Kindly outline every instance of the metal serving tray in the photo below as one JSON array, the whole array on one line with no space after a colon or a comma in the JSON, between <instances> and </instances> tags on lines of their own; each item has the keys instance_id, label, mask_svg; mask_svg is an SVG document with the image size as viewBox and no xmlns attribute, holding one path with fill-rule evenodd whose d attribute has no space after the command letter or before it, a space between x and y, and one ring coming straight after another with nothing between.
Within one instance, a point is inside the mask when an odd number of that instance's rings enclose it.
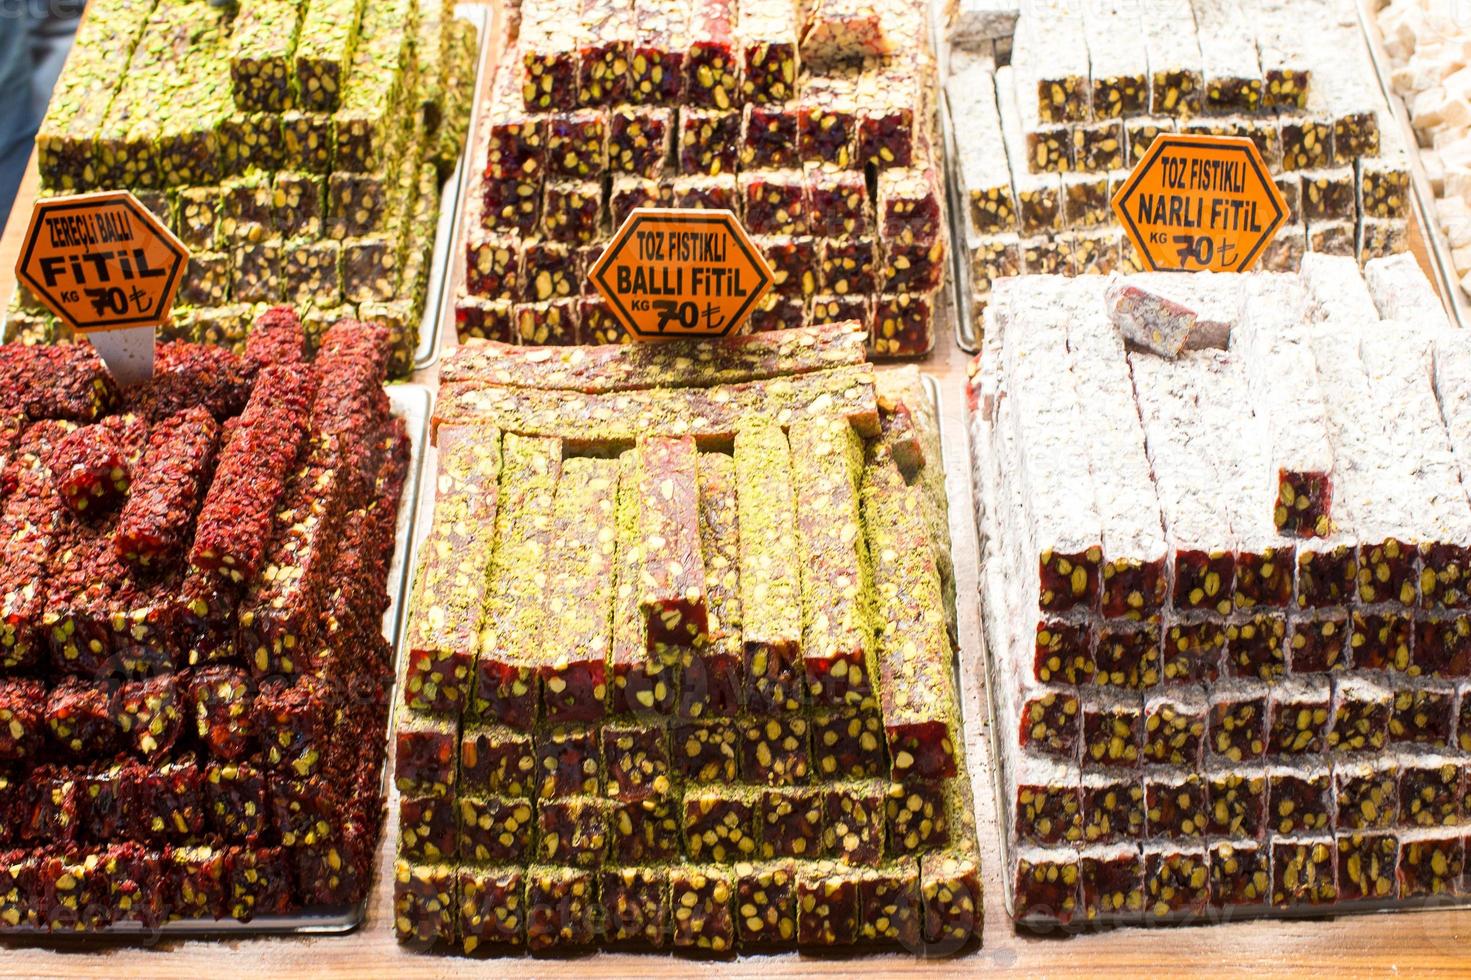
<instances>
[{"instance_id":1,"label":"metal serving tray","mask_svg":"<svg viewBox=\"0 0 1471 980\"><path fill-rule=\"evenodd\" d=\"M245 924L231 919L214 920L188 919L167 923L155 930L136 923L118 923L94 932L50 932L44 928L30 927L0 930L0 941L19 941L50 945L116 941L131 943L169 937L285 935L327 935L351 932L363 922L371 892L367 898L353 906L304 909L292 915L258 917ZM399 506L394 552L389 569L387 585L390 605L383 618L383 635L391 642L396 678L402 656L402 638L407 617L408 577L412 564L416 520L422 484L432 398L429 388L416 384L392 384L387 386L392 415L404 418L411 445L409 467ZM390 782L386 763L383 778L385 793Z\"/></svg>"}]
</instances>

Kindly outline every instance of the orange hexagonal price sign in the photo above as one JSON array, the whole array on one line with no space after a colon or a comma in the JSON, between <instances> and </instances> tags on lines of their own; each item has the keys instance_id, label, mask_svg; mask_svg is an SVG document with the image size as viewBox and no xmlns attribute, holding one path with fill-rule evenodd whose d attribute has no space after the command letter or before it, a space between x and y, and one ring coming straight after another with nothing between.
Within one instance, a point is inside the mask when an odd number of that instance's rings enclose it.
<instances>
[{"instance_id":1,"label":"orange hexagonal price sign","mask_svg":"<svg viewBox=\"0 0 1471 980\"><path fill-rule=\"evenodd\" d=\"M629 215L588 275L613 314L635 339L648 340L695 336L725 336L735 332L752 312L775 280L769 267L733 213L728 210L637 208Z\"/></svg>"},{"instance_id":2,"label":"orange hexagonal price sign","mask_svg":"<svg viewBox=\"0 0 1471 980\"><path fill-rule=\"evenodd\" d=\"M1112 200L1113 209L1134 245L1146 270L1243 272L1251 268L1288 216L1287 206L1256 146L1249 138L1186 134L1162 134L1156 138Z\"/></svg>"},{"instance_id":3,"label":"orange hexagonal price sign","mask_svg":"<svg viewBox=\"0 0 1471 980\"><path fill-rule=\"evenodd\" d=\"M76 331L86 333L152 326L167 321L189 252L152 213L125 190L50 198L36 202L15 272L41 302Z\"/></svg>"}]
</instances>

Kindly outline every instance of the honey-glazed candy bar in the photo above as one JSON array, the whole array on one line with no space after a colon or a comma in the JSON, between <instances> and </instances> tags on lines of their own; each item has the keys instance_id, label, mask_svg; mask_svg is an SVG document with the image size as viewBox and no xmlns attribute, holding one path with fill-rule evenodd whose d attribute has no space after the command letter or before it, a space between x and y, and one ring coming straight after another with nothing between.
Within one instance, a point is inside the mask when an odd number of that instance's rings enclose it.
<instances>
[{"instance_id":1,"label":"honey-glazed candy bar","mask_svg":"<svg viewBox=\"0 0 1471 980\"><path fill-rule=\"evenodd\" d=\"M602 108L553 113L548 119L546 142L546 175L550 178L565 178L579 180L598 178L608 169L609 146L608 137L608 112Z\"/></svg>"},{"instance_id":2,"label":"honey-glazed candy bar","mask_svg":"<svg viewBox=\"0 0 1471 980\"><path fill-rule=\"evenodd\" d=\"M296 373L286 368L271 368L261 373L232 437L221 453L217 471L203 502L189 559L200 568L222 570L238 582L254 577L265 557L274 508L285 493L288 478L306 430L309 404L313 394L310 385L303 385Z\"/></svg>"},{"instance_id":3,"label":"honey-glazed candy bar","mask_svg":"<svg viewBox=\"0 0 1471 980\"><path fill-rule=\"evenodd\" d=\"M1437 755L1404 758L1400 773L1397 793L1398 803L1398 821L1402 826L1413 827L1453 826L1462 821L1464 814L1464 787L1461 777L1459 763L1451 757Z\"/></svg>"},{"instance_id":4,"label":"honey-glazed candy bar","mask_svg":"<svg viewBox=\"0 0 1471 980\"><path fill-rule=\"evenodd\" d=\"M268 2L247 7L234 21L231 35L230 58L231 87L236 107L243 111L281 112L287 107L291 98L292 49L300 13L297 4L285 2Z\"/></svg>"},{"instance_id":5,"label":"honey-glazed candy bar","mask_svg":"<svg viewBox=\"0 0 1471 980\"><path fill-rule=\"evenodd\" d=\"M1328 767L1305 763L1302 767L1268 766L1267 827L1279 836L1318 832L1331 828L1334 809L1332 780Z\"/></svg>"},{"instance_id":6,"label":"honey-glazed candy bar","mask_svg":"<svg viewBox=\"0 0 1471 980\"><path fill-rule=\"evenodd\" d=\"M808 230L809 208L806 184L801 170L773 171L746 171L741 172L738 178L746 227L755 234L788 235L806 234ZM866 187L862 195L866 201Z\"/></svg>"},{"instance_id":7,"label":"honey-glazed candy bar","mask_svg":"<svg viewBox=\"0 0 1471 980\"><path fill-rule=\"evenodd\" d=\"M499 947L522 944L525 924L524 888L525 872L519 868L488 870L461 868L456 874L457 914L455 928L463 953L472 954L488 946Z\"/></svg>"},{"instance_id":8,"label":"honey-glazed candy bar","mask_svg":"<svg viewBox=\"0 0 1471 980\"><path fill-rule=\"evenodd\" d=\"M935 314L934 303L938 293L921 294L904 293L899 295L883 294L876 297L870 336L870 353L879 357L905 357L925 355L933 348L935 340L934 327Z\"/></svg>"},{"instance_id":9,"label":"honey-glazed candy bar","mask_svg":"<svg viewBox=\"0 0 1471 980\"><path fill-rule=\"evenodd\" d=\"M604 937L608 943L630 943L656 948L663 946L668 939L670 911L668 870L651 867L625 867L602 871L600 883Z\"/></svg>"},{"instance_id":10,"label":"honey-glazed candy bar","mask_svg":"<svg viewBox=\"0 0 1471 980\"><path fill-rule=\"evenodd\" d=\"M786 946L795 941L797 930L796 880L797 863L790 860L757 862L740 862L735 867L735 900L736 923L741 944L759 946Z\"/></svg>"},{"instance_id":11,"label":"honey-glazed candy bar","mask_svg":"<svg viewBox=\"0 0 1471 980\"><path fill-rule=\"evenodd\" d=\"M1293 840L1273 839L1272 844L1272 904L1280 908L1330 904L1338 900L1337 870L1338 866L1336 844L1330 835L1304 837Z\"/></svg>"},{"instance_id":12,"label":"honey-glazed candy bar","mask_svg":"<svg viewBox=\"0 0 1471 980\"><path fill-rule=\"evenodd\" d=\"M736 4L729 0L699 0L690 9L688 25L688 46L683 57L683 104L698 109L728 110L739 106L743 100L741 71L742 59L738 48Z\"/></svg>"},{"instance_id":13,"label":"honey-glazed candy bar","mask_svg":"<svg viewBox=\"0 0 1471 980\"><path fill-rule=\"evenodd\" d=\"M1446 684L1433 684L1413 689L1401 688L1396 690L1390 721L1390 741L1393 746L1415 744L1441 746L1449 744L1454 713L1453 692Z\"/></svg>"},{"instance_id":14,"label":"honey-glazed candy bar","mask_svg":"<svg viewBox=\"0 0 1471 980\"><path fill-rule=\"evenodd\" d=\"M740 205L737 177L735 173L724 173L719 175L699 174L695 175L683 174L673 179L671 188L673 206L684 208L724 209L739 213Z\"/></svg>"},{"instance_id":15,"label":"honey-glazed candy bar","mask_svg":"<svg viewBox=\"0 0 1471 980\"><path fill-rule=\"evenodd\" d=\"M780 104L762 105L749 103L743 107L742 116L739 163L742 168L765 168L780 169L796 166L800 163L799 146L800 119L798 102L794 99Z\"/></svg>"},{"instance_id":16,"label":"honey-glazed candy bar","mask_svg":"<svg viewBox=\"0 0 1471 980\"><path fill-rule=\"evenodd\" d=\"M551 518L553 531L546 560L546 621L542 627L540 676L545 719L550 722L591 721L603 717L607 690L607 661L611 645L610 617L614 596L613 570L616 530L614 510L619 481L617 462L585 458L566 460L559 478Z\"/></svg>"},{"instance_id":17,"label":"honey-glazed candy bar","mask_svg":"<svg viewBox=\"0 0 1471 980\"><path fill-rule=\"evenodd\" d=\"M258 242L239 245L231 251L232 276L231 295L238 303L275 303L283 299L283 284L281 278L281 257L284 244L278 239L269 239Z\"/></svg>"},{"instance_id":18,"label":"honey-glazed candy bar","mask_svg":"<svg viewBox=\"0 0 1471 980\"><path fill-rule=\"evenodd\" d=\"M281 163L285 169L319 175L329 174L332 170L333 120L331 116L323 113L290 110L280 116L280 134L279 139Z\"/></svg>"},{"instance_id":19,"label":"honey-glazed candy bar","mask_svg":"<svg viewBox=\"0 0 1471 980\"><path fill-rule=\"evenodd\" d=\"M580 302L577 298L565 298L545 302L516 304L513 309L518 340L522 345L546 345L567 346L577 344L580 338L578 317Z\"/></svg>"},{"instance_id":20,"label":"honey-glazed candy bar","mask_svg":"<svg viewBox=\"0 0 1471 980\"><path fill-rule=\"evenodd\" d=\"M608 801L597 797L573 797L539 802L537 806L537 855L544 861L589 868L600 865L608 846L607 814L609 809Z\"/></svg>"},{"instance_id":21,"label":"honey-glazed candy bar","mask_svg":"<svg viewBox=\"0 0 1471 980\"><path fill-rule=\"evenodd\" d=\"M553 799L576 795L594 795L598 793L603 773L600 754L600 742L596 729L580 725L566 725L551 729L537 738L535 743L537 782L535 795L540 799Z\"/></svg>"},{"instance_id":22,"label":"honey-glazed candy bar","mask_svg":"<svg viewBox=\"0 0 1471 980\"><path fill-rule=\"evenodd\" d=\"M679 859L681 852L681 801L677 794L656 793L637 799L611 801L609 817L610 852L612 862L623 865L647 863L660 863Z\"/></svg>"},{"instance_id":23,"label":"honey-glazed candy bar","mask_svg":"<svg viewBox=\"0 0 1471 980\"><path fill-rule=\"evenodd\" d=\"M814 326L819 325L845 323L857 323L866 330L870 328L873 315L872 297L862 294L840 294L826 293L814 295L806 315L806 323Z\"/></svg>"},{"instance_id":24,"label":"honey-glazed candy bar","mask_svg":"<svg viewBox=\"0 0 1471 980\"><path fill-rule=\"evenodd\" d=\"M673 110L663 107L618 106L611 110L609 120L609 170L615 174L629 174L653 178L661 176L666 169L675 130Z\"/></svg>"},{"instance_id":25,"label":"honey-glazed candy bar","mask_svg":"<svg viewBox=\"0 0 1471 980\"><path fill-rule=\"evenodd\" d=\"M881 168L912 165L916 150L916 141L924 137L926 103L929 96L916 69L909 66L892 65L881 70L865 71L859 78L859 120L854 162Z\"/></svg>"},{"instance_id":26,"label":"honey-glazed candy bar","mask_svg":"<svg viewBox=\"0 0 1471 980\"><path fill-rule=\"evenodd\" d=\"M998 85L1015 86L1015 96L1037 122L1055 124L1084 121L1091 118L1088 48L1082 7L1051 0L1033 8L1019 24L1013 50L1014 82L1010 76L1003 82L998 71Z\"/></svg>"},{"instance_id":27,"label":"honey-glazed candy bar","mask_svg":"<svg viewBox=\"0 0 1471 980\"><path fill-rule=\"evenodd\" d=\"M873 239L867 235L844 239L824 239L820 241L818 288L823 292L843 297L865 297L874 291L878 284L877 253ZM845 318L841 317L831 322L839 322Z\"/></svg>"},{"instance_id":28,"label":"honey-glazed candy bar","mask_svg":"<svg viewBox=\"0 0 1471 980\"><path fill-rule=\"evenodd\" d=\"M809 737L810 725L806 718L793 715L778 715L764 719L750 719L740 725L740 770L744 781L776 785L784 785L805 782L811 770Z\"/></svg>"},{"instance_id":29,"label":"honey-glazed candy bar","mask_svg":"<svg viewBox=\"0 0 1471 980\"><path fill-rule=\"evenodd\" d=\"M581 3L577 0L550 0L550 2L533 4L523 11L518 40L521 63L521 90L525 108L532 112L573 110L578 103L579 50L584 37L581 25Z\"/></svg>"},{"instance_id":30,"label":"honey-glazed candy bar","mask_svg":"<svg viewBox=\"0 0 1471 980\"><path fill-rule=\"evenodd\" d=\"M773 295L804 298L817 292L819 265L818 240L813 236L800 235L796 236L759 236L753 241L764 255L773 275L773 286L766 299L769 304Z\"/></svg>"},{"instance_id":31,"label":"honey-glazed candy bar","mask_svg":"<svg viewBox=\"0 0 1471 980\"><path fill-rule=\"evenodd\" d=\"M1262 73L1253 29L1245 11L1238 6L1216 0L1192 0L1202 67L1204 102L1205 109L1214 112L1256 112L1262 103L1263 91Z\"/></svg>"},{"instance_id":32,"label":"honey-glazed candy bar","mask_svg":"<svg viewBox=\"0 0 1471 980\"><path fill-rule=\"evenodd\" d=\"M1079 857L1079 871L1083 916L1088 920L1106 918L1110 921L1136 921L1142 916L1145 898L1142 857L1134 845L1096 845L1081 850Z\"/></svg>"},{"instance_id":33,"label":"honey-glazed candy bar","mask_svg":"<svg viewBox=\"0 0 1471 980\"><path fill-rule=\"evenodd\" d=\"M1395 897L1398 891L1396 874L1399 852L1399 840L1393 834L1374 834L1346 833L1340 831L1336 837L1338 897L1340 901L1349 902L1367 899L1382 900Z\"/></svg>"},{"instance_id":34,"label":"honey-glazed candy bar","mask_svg":"<svg viewBox=\"0 0 1471 980\"><path fill-rule=\"evenodd\" d=\"M688 692L680 688L678 670L681 654L679 646L659 646L651 641L649 614L643 608L646 532L643 526L640 453L630 450L620 456L615 521L615 550L616 588L613 598L611 645L608 658L609 711L614 714L639 714L669 715L677 695L690 697L692 703L703 709L707 692L702 685ZM711 692L712 703L720 703Z\"/></svg>"},{"instance_id":35,"label":"honey-glazed candy bar","mask_svg":"<svg viewBox=\"0 0 1471 980\"><path fill-rule=\"evenodd\" d=\"M685 90L685 58L689 50L692 8L680 0L641 0L635 3L636 27L635 38L629 65L629 100L635 104L676 105L680 103Z\"/></svg>"},{"instance_id":36,"label":"honey-glazed candy bar","mask_svg":"<svg viewBox=\"0 0 1471 980\"><path fill-rule=\"evenodd\" d=\"M582 338L586 343L594 345L611 345L632 343L632 336L627 329L613 314L606 300L599 296L584 296L579 303L578 316ZM493 341L502 338L492 337Z\"/></svg>"},{"instance_id":37,"label":"honey-glazed candy bar","mask_svg":"<svg viewBox=\"0 0 1471 980\"><path fill-rule=\"evenodd\" d=\"M487 299L477 296L461 296L456 299L454 310L457 337L462 346L472 340L490 341L501 343L514 343L516 335L512 304L508 301Z\"/></svg>"},{"instance_id":38,"label":"honey-glazed candy bar","mask_svg":"<svg viewBox=\"0 0 1471 980\"><path fill-rule=\"evenodd\" d=\"M127 458L106 424L102 423L75 429L62 435L51 450L49 462L56 491L67 508L78 517L91 517L115 509L127 496L134 477Z\"/></svg>"},{"instance_id":39,"label":"honey-glazed candy bar","mask_svg":"<svg viewBox=\"0 0 1471 980\"><path fill-rule=\"evenodd\" d=\"M1435 897L1460 894L1463 887L1463 874L1465 865L1464 838L1451 833L1442 832L1410 831L1400 836L1398 859L1395 872L1400 898Z\"/></svg>"},{"instance_id":40,"label":"honey-glazed candy bar","mask_svg":"<svg viewBox=\"0 0 1471 980\"><path fill-rule=\"evenodd\" d=\"M578 54L577 103L584 106L617 105L627 101L629 85L628 71L634 42L637 37L635 3L631 0L582 0Z\"/></svg>"},{"instance_id":41,"label":"honey-glazed candy bar","mask_svg":"<svg viewBox=\"0 0 1471 980\"><path fill-rule=\"evenodd\" d=\"M805 681L801 662L802 618L801 582L797 572L781 556L791 554L798 542L792 478L791 449L780 427L760 419L748 418L736 425L734 448L734 466L740 529L739 566L747 707L757 713L796 711L803 705Z\"/></svg>"},{"instance_id":42,"label":"honey-glazed candy bar","mask_svg":"<svg viewBox=\"0 0 1471 980\"><path fill-rule=\"evenodd\" d=\"M848 75L824 76L804 75L798 100L798 153L803 161L840 169L855 167L858 129L859 95L856 77Z\"/></svg>"},{"instance_id":43,"label":"honey-glazed candy bar","mask_svg":"<svg viewBox=\"0 0 1471 980\"><path fill-rule=\"evenodd\" d=\"M813 404L819 399L821 411L842 414L866 437L878 434L877 406L871 367L864 365L801 374L779 387L757 382L722 384L700 389L632 390L615 395L505 388L477 380L445 385L434 421L436 427L462 422L504 424L527 433L567 433L566 444L572 449L602 445L609 441L631 442L642 432L676 432L693 435L703 447L725 445L735 435L740 418L750 415L797 418L818 414ZM621 407L618 413L602 410L616 400Z\"/></svg>"},{"instance_id":44,"label":"honey-glazed candy bar","mask_svg":"<svg viewBox=\"0 0 1471 980\"><path fill-rule=\"evenodd\" d=\"M735 921L732 914L735 876L733 870L704 865L678 865L670 870L670 905L672 909L672 943L674 947L724 953L732 950L735 940Z\"/></svg>"},{"instance_id":45,"label":"honey-glazed candy bar","mask_svg":"<svg viewBox=\"0 0 1471 980\"><path fill-rule=\"evenodd\" d=\"M691 860L722 864L753 859L756 855L761 823L762 798L759 791L744 787L724 786L689 791L683 798L683 832L686 849Z\"/></svg>"},{"instance_id":46,"label":"honey-glazed candy bar","mask_svg":"<svg viewBox=\"0 0 1471 980\"><path fill-rule=\"evenodd\" d=\"M753 311L747 323L748 333L759 333L795 329L807 324L807 304L804 297L796 296L783 296L775 292L769 292L761 301Z\"/></svg>"},{"instance_id":47,"label":"honey-glazed candy bar","mask_svg":"<svg viewBox=\"0 0 1471 980\"><path fill-rule=\"evenodd\" d=\"M682 109L679 114L679 127L677 143L677 156L680 173L688 175L707 175L734 174L737 168L741 127L741 114L739 110L701 109Z\"/></svg>"},{"instance_id":48,"label":"honey-glazed candy bar","mask_svg":"<svg viewBox=\"0 0 1471 980\"><path fill-rule=\"evenodd\" d=\"M1106 172L1120 169L1126 166L1128 153L1124 123L1119 118L1091 123L1074 125L1065 135L1071 137L1071 167L1056 167L1047 169L1067 170L1072 169L1088 172Z\"/></svg>"},{"instance_id":49,"label":"honey-glazed candy bar","mask_svg":"<svg viewBox=\"0 0 1471 980\"><path fill-rule=\"evenodd\" d=\"M938 289L943 281L947 266L944 236L938 236L931 241L902 243L890 240L881 244L883 264L880 287L886 293L904 295L929 294Z\"/></svg>"},{"instance_id":50,"label":"honey-glazed candy bar","mask_svg":"<svg viewBox=\"0 0 1471 980\"><path fill-rule=\"evenodd\" d=\"M424 948L455 941L457 924L456 873L452 866L444 864L415 864L400 858L395 863L393 906L395 933L399 942Z\"/></svg>"},{"instance_id":51,"label":"honey-glazed candy bar","mask_svg":"<svg viewBox=\"0 0 1471 980\"><path fill-rule=\"evenodd\" d=\"M1013 851L1010 884L1014 898L1013 918L1019 922L1033 921L1063 923L1070 922L1078 911L1081 898L1078 854L1076 850L1033 847L1020 847Z\"/></svg>"}]
</instances>

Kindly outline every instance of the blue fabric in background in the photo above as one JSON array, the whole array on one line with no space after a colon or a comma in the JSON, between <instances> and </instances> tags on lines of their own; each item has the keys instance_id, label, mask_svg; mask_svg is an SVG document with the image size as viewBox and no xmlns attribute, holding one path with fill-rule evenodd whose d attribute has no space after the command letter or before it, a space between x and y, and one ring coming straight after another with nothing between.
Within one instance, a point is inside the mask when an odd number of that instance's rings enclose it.
<instances>
[{"instance_id":1,"label":"blue fabric in background","mask_svg":"<svg viewBox=\"0 0 1471 980\"><path fill-rule=\"evenodd\" d=\"M0 0L0 218L8 214L28 162L36 131L71 44L85 0Z\"/></svg>"}]
</instances>

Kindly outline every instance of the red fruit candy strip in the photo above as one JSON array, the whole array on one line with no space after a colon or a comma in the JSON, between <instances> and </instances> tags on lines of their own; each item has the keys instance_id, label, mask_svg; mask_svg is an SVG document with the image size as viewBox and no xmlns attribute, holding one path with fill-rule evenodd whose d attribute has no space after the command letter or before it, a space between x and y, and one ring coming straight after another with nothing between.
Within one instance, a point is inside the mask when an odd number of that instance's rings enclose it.
<instances>
[{"instance_id":1,"label":"red fruit candy strip","mask_svg":"<svg viewBox=\"0 0 1471 980\"><path fill-rule=\"evenodd\" d=\"M214 467L220 427L205 408L193 407L170 417L153 428L136 482L120 516L114 542L117 553L132 564L145 567L171 561L182 554Z\"/></svg>"}]
</instances>

